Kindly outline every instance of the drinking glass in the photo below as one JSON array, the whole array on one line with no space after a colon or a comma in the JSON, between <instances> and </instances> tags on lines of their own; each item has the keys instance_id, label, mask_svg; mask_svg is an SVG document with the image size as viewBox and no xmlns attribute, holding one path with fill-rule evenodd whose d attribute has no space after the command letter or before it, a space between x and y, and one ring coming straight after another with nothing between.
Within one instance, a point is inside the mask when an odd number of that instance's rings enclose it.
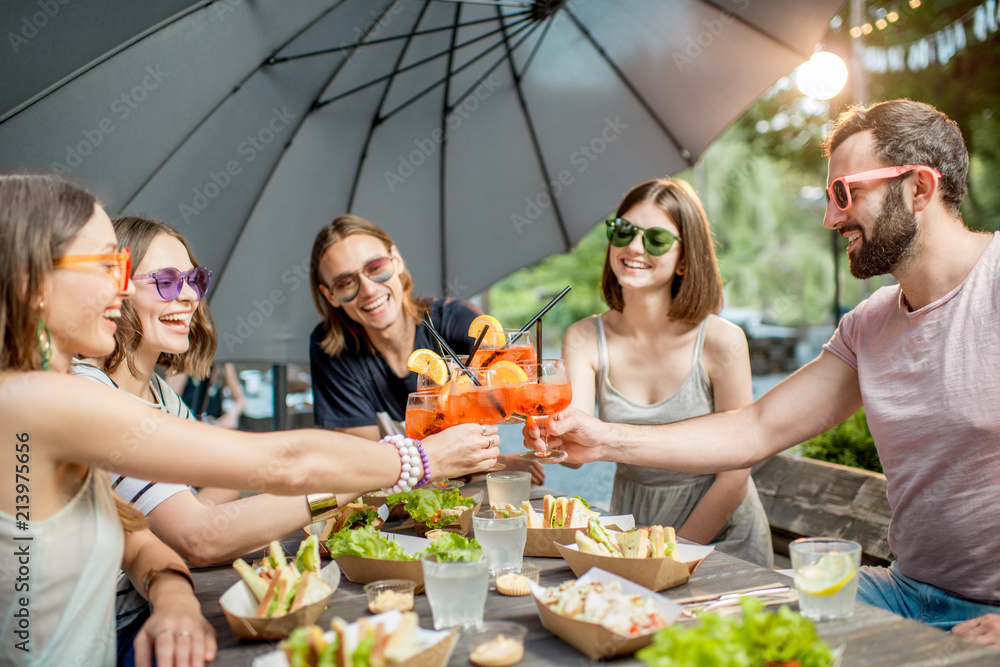
<instances>
[{"instance_id":1,"label":"drinking glass","mask_svg":"<svg viewBox=\"0 0 1000 667\"><path fill-rule=\"evenodd\" d=\"M520 459L535 461L542 463L555 463L567 457L566 453L561 451L552 452L547 449L547 434L544 429L545 423L549 415L566 409L571 403L572 393L563 359L543 359L540 364L524 362L519 364L525 371L529 380L515 389L516 401L515 410L526 417L532 417L541 428L546 445L546 452L531 451L520 455Z\"/></svg>"},{"instance_id":2,"label":"drinking glass","mask_svg":"<svg viewBox=\"0 0 1000 667\"><path fill-rule=\"evenodd\" d=\"M535 358L536 353L531 341L530 331L520 334L520 329L508 329L502 329L505 342L503 346L497 346L485 341L473 357L471 367L478 368L487 367L493 362L504 359L517 363L523 361L528 362Z\"/></svg>"},{"instance_id":3,"label":"drinking glass","mask_svg":"<svg viewBox=\"0 0 1000 667\"><path fill-rule=\"evenodd\" d=\"M473 525L475 537L482 547L487 557L491 574L496 574L501 568L521 565L527 534L527 514L520 510L487 510L473 514Z\"/></svg>"},{"instance_id":4,"label":"drinking glass","mask_svg":"<svg viewBox=\"0 0 1000 667\"><path fill-rule=\"evenodd\" d=\"M500 509L504 509L508 504L519 509L522 503L530 499L531 473L526 471L507 471L505 472L490 472L486 478L488 495L490 504Z\"/></svg>"},{"instance_id":5,"label":"drinking glass","mask_svg":"<svg viewBox=\"0 0 1000 667\"><path fill-rule=\"evenodd\" d=\"M428 554L422 558L422 569L426 595L432 611L434 627L437 631L455 626L470 627L482 622L489 583L489 562L484 553L478 561L463 561L437 562L437 554Z\"/></svg>"},{"instance_id":6,"label":"drinking glass","mask_svg":"<svg viewBox=\"0 0 1000 667\"><path fill-rule=\"evenodd\" d=\"M799 602L800 612L806 617L816 621L843 619L852 617L859 580L858 573L862 550L859 543L847 539L817 538L799 538L790 543L789 550Z\"/></svg>"},{"instance_id":7,"label":"drinking glass","mask_svg":"<svg viewBox=\"0 0 1000 667\"><path fill-rule=\"evenodd\" d=\"M441 431L455 423L450 421L446 412L448 398L447 394L431 391L419 391L408 394L405 415L405 431L408 438L421 440Z\"/></svg>"}]
</instances>

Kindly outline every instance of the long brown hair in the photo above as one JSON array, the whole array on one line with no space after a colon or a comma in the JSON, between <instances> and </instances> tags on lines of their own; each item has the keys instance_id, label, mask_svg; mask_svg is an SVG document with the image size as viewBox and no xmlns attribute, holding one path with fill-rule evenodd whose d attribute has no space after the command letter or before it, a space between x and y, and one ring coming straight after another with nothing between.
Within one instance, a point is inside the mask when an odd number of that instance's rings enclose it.
<instances>
[{"instance_id":1,"label":"long brown hair","mask_svg":"<svg viewBox=\"0 0 1000 667\"><path fill-rule=\"evenodd\" d=\"M54 260L62 256L77 234L93 216L97 201L90 193L60 177L47 175L0 175L0 310L0 327L3 331L3 344L0 350L0 371L28 371L41 369L41 354L38 338L38 327L42 318L40 300L45 275L53 269ZM143 529L146 525L144 516L115 495L115 503L125 531L130 532Z\"/></svg>"},{"instance_id":2,"label":"long brown hair","mask_svg":"<svg viewBox=\"0 0 1000 667\"><path fill-rule=\"evenodd\" d=\"M361 351L363 344L370 352L375 351L363 327L347 316L342 308L332 306L319 290L320 285L319 264L326 251L335 243L353 235L362 234L376 238L382 242L387 252L391 252L394 244L389 234L372 222L351 214L345 214L339 216L320 230L315 239L311 254L310 267L310 285L314 304L324 320L323 324L326 334L320 345L324 352L334 357L349 348L356 353ZM430 301L413 297L413 279L405 268L399 274L403 290L402 305L403 311L410 317L419 322L430 308Z\"/></svg>"},{"instance_id":3,"label":"long brown hair","mask_svg":"<svg viewBox=\"0 0 1000 667\"><path fill-rule=\"evenodd\" d=\"M706 214L694 189L683 180L663 178L648 181L635 186L624 196L615 216L620 217L637 204L650 203L657 206L676 224L681 238L679 266L685 267L683 273L675 275L669 287L672 300L668 316L673 320L695 324L711 314L720 312L723 304L722 282L716 261L713 241ZM610 242L602 273L601 291L610 309L622 311L624 304L621 285L610 266Z\"/></svg>"},{"instance_id":4,"label":"long brown hair","mask_svg":"<svg viewBox=\"0 0 1000 667\"><path fill-rule=\"evenodd\" d=\"M179 354L162 353L157 362L166 369L167 374L184 373L196 378L203 378L209 375L217 344L215 325L205 299L200 299L196 306L191 321L189 337L190 345L186 352ZM165 223L138 217L123 217L113 220L119 248L128 247L131 251L133 276L155 237L164 235L177 239L184 247L193 266L200 267L186 239L176 229ZM126 299L123 303L120 324L115 334L115 350L102 360L103 370L109 374L114 372L124 360L131 374L135 377L139 371L134 367L135 354L141 345L143 336L141 323L133 305Z\"/></svg>"}]
</instances>

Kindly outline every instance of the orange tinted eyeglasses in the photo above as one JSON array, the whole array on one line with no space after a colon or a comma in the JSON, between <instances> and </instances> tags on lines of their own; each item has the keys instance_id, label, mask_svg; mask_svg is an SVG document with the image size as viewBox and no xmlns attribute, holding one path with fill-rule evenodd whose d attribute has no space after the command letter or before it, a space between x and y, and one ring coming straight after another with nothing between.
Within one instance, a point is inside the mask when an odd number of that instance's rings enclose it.
<instances>
[{"instance_id":1,"label":"orange tinted eyeglasses","mask_svg":"<svg viewBox=\"0 0 1000 667\"><path fill-rule=\"evenodd\" d=\"M73 255L61 257L54 262L55 266L62 268L70 268L74 265L78 264L102 262L108 263L104 268L105 272L116 280L119 292L126 292L130 275L131 255L129 248L123 248L120 252L94 255Z\"/></svg>"}]
</instances>

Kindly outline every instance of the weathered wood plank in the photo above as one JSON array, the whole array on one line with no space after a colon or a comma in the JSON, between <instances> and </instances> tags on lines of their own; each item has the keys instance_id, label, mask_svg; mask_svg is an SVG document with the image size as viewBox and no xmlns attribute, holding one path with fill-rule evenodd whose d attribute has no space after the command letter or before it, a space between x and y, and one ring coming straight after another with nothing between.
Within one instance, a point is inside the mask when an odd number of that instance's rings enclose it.
<instances>
[{"instance_id":1,"label":"weathered wood plank","mask_svg":"<svg viewBox=\"0 0 1000 667\"><path fill-rule=\"evenodd\" d=\"M884 475L824 462L782 454L771 458L754 468L753 476L770 524L773 528L802 536L821 536L842 537L858 541L866 554L889 561L893 559L887 538L889 521L891 514L886 496L886 485Z\"/></svg>"}]
</instances>

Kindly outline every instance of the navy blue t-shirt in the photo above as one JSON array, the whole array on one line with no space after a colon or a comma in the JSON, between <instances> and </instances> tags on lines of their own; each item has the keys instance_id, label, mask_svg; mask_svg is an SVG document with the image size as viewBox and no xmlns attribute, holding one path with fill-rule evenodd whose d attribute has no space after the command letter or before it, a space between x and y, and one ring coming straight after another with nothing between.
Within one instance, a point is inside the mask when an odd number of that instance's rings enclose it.
<instances>
[{"instance_id":1,"label":"navy blue t-shirt","mask_svg":"<svg viewBox=\"0 0 1000 667\"><path fill-rule=\"evenodd\" d=\"M313 331L310 338L310 360L314 402L314 421L316 426L328 428L346 428L376 425L376 412L386 411L395 421L404 421L407 395L416 391L417 374L410 372L404 378L397 377L382 355L369 352L367 348L358 353L346 350L336 357L328 356L321 347L325 332L322 322ZM469 354L475 341L467 334L471 321L482 312L470 302L448 298L440 298L433 301L430 314L436 329L458 355ZM414 348L438 349L434 340L423 324L417 324Z\"/></svg>"}]
</instances>

